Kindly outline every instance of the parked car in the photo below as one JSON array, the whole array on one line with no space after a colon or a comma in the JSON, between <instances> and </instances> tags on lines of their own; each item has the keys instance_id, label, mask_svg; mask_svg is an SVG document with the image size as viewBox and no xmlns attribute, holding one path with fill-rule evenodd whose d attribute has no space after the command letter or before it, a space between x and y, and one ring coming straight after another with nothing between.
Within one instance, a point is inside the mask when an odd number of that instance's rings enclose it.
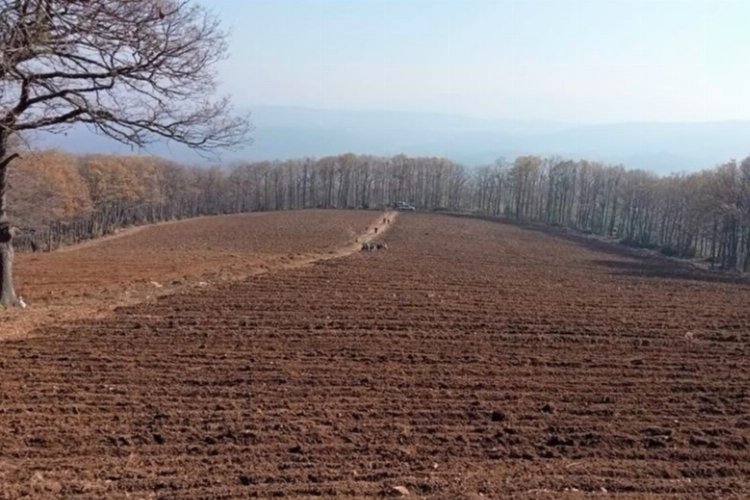
<instances>
[{"instance_id":1,"label":"parked car","mask_svg":"<svg viewBox=\"0 0 750 500\"><path fill-rule=\"evenodd\" d=\"M416 209L414 206L408 203L402 201L398 201L393 204L393 208L404 211L415 211Z\"/></svg>"}]
</instances>

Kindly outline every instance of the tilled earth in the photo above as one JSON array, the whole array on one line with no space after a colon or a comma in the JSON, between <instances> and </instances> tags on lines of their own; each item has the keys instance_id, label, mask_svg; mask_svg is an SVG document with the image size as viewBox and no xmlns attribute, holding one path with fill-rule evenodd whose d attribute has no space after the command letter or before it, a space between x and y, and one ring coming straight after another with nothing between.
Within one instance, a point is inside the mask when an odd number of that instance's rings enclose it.
<instances>
[{"instance_id":1,"label":"tilled earth","mask_svg":"<svg viewBox=\"0 0 750 500\"><path fill-rule=\"evenodd\" d=\"M748 286L673 268L671 264L630 258L495 222L404 213L386 236L389 250L362 253L250 278L244 282L194 290L118 311L110 318L48 329L29 339L4 342L0 354L0 496L87 498L118 497L198 498L410 495L441 498L568 497L615 494L635 498L749 497L750 493L750 370Z\"/></svg>"},{"instance_id":2,"label":"tilled earth","mask_svg":"<svg viewBox=\"0 0 750 500\"><path fill-rule=\"evenodd\" d=\"M117 291L134 283L154 281L164 285L170 280L188 280L196 278L209 278L217 275L294 259L312 252L334 251L337 247L351 241L378 217L378 212L361 211L306 210L298 211L242 214L217 217L205 217L136 228L136 232L119 237L93 241L51 253L19 254L17 270L19 293L34 305L57 301L61 297L68 299Z\"/></svg>"},{"instance_id":3,"label":"tilled earth","mask_svg":"<svg viewBox=\"0 0 750 500\"><path fill-rule=\"evenodd\" d=\"M193 287L240 281L252 275L301 265L311 261L330 258L356 251L358 239L367 233L372 238L375 224L381 223L384 214L376 211L303 210L206 217L134 228L115 235L48 253L22 253L17 256L16 275L19 295L30 305L30 309L0 312L0 340L23 338L42 326L104 316L116 307L135 304Z\"/></svg>"}]
</instances>

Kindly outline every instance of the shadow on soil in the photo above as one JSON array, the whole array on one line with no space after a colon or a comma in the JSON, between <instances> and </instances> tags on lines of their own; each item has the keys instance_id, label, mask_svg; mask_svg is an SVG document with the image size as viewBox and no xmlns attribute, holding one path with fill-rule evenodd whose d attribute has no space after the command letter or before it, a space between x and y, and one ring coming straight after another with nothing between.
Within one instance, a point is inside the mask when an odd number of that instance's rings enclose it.
<instances>
[{"instance_id":1,"label":"shadow on soil","mask_svg":"<svg viewBox=\"0 0 750 500\"><path fill-rule=\"evenodd\" d=\"M609 260L601 259L591 261L596 265L608 268L616 275L646 278L653 278L697 281L713 283L729 283L750 285L750 280L744 277L694 268L689 265L655 257L643 258L637 261Z\"/></svg>"},{"instance_id":2,"label":"shadow on soil","mask_svg":"<svg viewBox=\"0 0 750 500\"><path fill-rule=\"evenodd\" d=\"M683 280L713 283L728 283L750 285L750 277L733 274L728 272L707 270L698 268L688 262L666 257L647 250L629 247L615 242L602 240L564 228L500 217L453 213L444 213L452 217L469 218L510 225L524 229L533 231L570 242L591 251L631 260L605 259L596 259L591 261L593 264L607 268L615 275L648 278Z\"/></svg>"}]
</instances>

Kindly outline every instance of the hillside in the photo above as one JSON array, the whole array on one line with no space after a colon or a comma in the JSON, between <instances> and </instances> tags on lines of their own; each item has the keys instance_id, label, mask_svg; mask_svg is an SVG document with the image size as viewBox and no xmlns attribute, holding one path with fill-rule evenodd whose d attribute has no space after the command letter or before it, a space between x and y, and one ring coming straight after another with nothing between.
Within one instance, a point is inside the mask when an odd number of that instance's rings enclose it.
<instances>
[{"instance_id":1,"label":"hillside","mask_svg":"<svg viewBox=\"0 0 750 500\"><path fill-rule=\"evenodd\" d=\"M345 111L304 108L263 106L253 108L254 144L244 150L225 154L223 161L287 159L310 156L317 157L348 152L379 155L400 154L446 157L470 166L490 163L501 157L510 159L520 155L560 156L572 159L585 159L622 164L630 168L640 168L663 174L708 168L732 158L742 158L750 152L750 121L675 123L629 123L590 125L535 121L492 121L452 115L387 111ZM132 153L131 149L77 127L63 135L39 135L34 140L40 147L54 147L76 153ZM178 145L156 144L149 149L150 153L185 162L206 163L205 159Z\"/></svg>"},{"instance_id":2,"label":"hillside","mask_svg":"<svg viewBox=\"0 0 750 500\"><path fill-rule=\"evenodd\" d=\"M750 323L746 286L713 280L670 265L590 248L509 225L443 216L403 213L383 236L390 246L387 251L359 252L294 268L276 269L238 281L210 284L110 313L38 330L32 337L5 342L1 351L3 410L0 414L1 497L100 499L113 497L220 498L355 498L409 495L445 498L579 498L583 493L641 498L747 497L749 493L750 431L746 397L750 361L746 336ZM326 211L223 218L213 221L222 231L214 235L203 220L168 227L184 240L251 258L262 246L278 255L348 245L343 227L359 228L368 223L357 213ZM174 255L157 228L116 245L145 253L158 249L166 272ZM131 252L106 253L95 263L87 250L78 255L80 269L110 266L128 272ZM66 268L48 266L65 290ZM223 262L238 266L228 254Z\"/></svg>"}]
</instances>

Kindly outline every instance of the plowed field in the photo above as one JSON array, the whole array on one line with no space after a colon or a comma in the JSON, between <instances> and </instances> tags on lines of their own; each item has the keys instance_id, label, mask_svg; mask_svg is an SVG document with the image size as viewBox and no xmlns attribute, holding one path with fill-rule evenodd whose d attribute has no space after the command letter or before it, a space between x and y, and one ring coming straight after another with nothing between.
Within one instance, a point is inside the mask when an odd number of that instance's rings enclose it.
<instances>
[{"instance_id":1,"label":"plowed field","mask_svg":"<svg viewBox=\"0 0 750 500\"><path fill-rule=\"evenodd\" d=\"M193 286L202 286L239 279L274 269L293 267L311 261L355 251L357 235L368 233L374 236L368 225L381 222L377 212L355 211L307 210L299 211L247 214L194 219L140 227L112 236L49 253L19 254L17 264L18 292L33 308L0 316L0 339L24 335L36 326L92 316L108 311L116 306L137 303Z\"/></svg>"},{"instance_id":2,"label":"plowed field","mask_svg":"<svg viewBox=\"0 0 750 500\"><path fill-rule=\"evenodd\" d=\"M504 224L442 216L402 214L386 235L388 251L364 252L167 296L153 302L119 309L109 317L46 329L29 338L0 343L0 496L87 498L215 498L406 495L447 498L577 498L582 494L682 498L750 496L750 348L749 286L672 268L670 264L625 257Z\"/></svg>"}]
</instances>

